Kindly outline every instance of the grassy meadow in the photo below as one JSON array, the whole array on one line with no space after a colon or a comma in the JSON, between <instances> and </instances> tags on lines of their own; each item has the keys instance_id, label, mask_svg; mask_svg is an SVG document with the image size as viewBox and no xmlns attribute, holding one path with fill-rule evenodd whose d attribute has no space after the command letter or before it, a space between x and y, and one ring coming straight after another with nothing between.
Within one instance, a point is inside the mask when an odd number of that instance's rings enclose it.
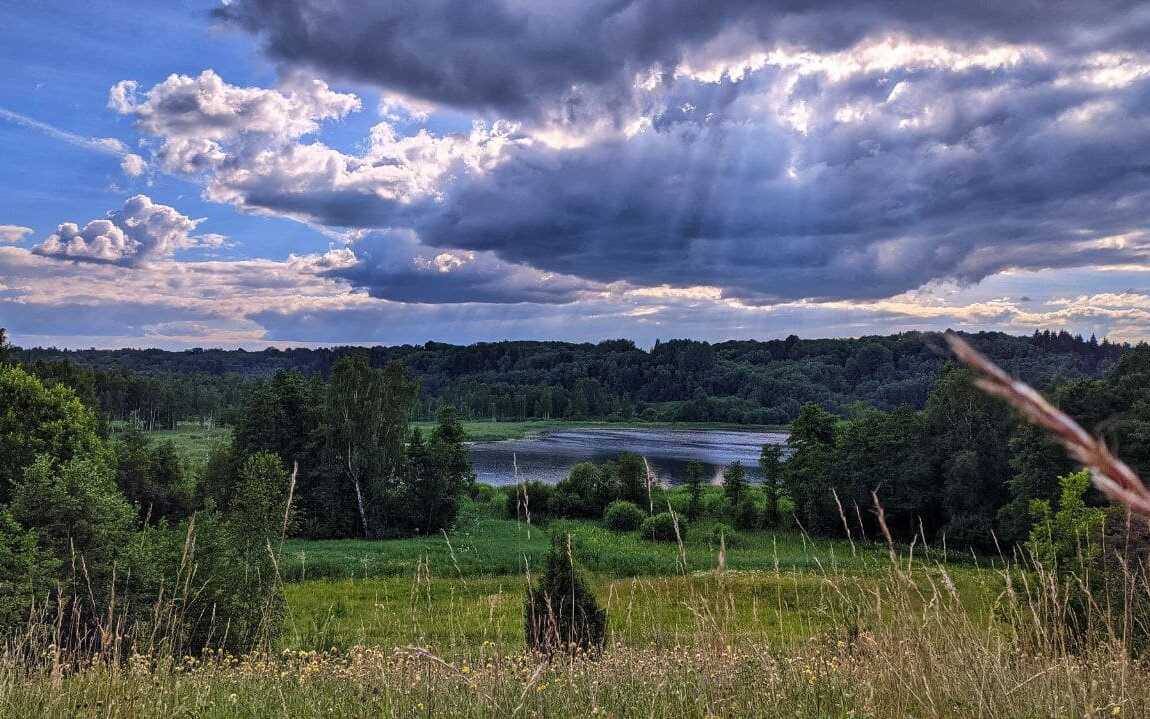
<instances>
[{"instance_id":1,"label":"grassy meadow","mask_svg":"<svg viewBox=\"0 0 1150 719\"><path fill-rule=\"evenodd\" d=\"M699 717L833 717L844 719L899 717L1150 717L1150 684L1146 668L1123 652L1120 641L1075 654L1037 618L1044 608L1030 576L995 558L944 555L942 548L809 539L797 531L724 533L721 547L715 518L687 524L683 544L647 541L634 532L613 533L594 520L564 520L532 525L502 516L501 502L465 500L454 530L437 536L390 540L286 541L276 554L287 600L283 628L275 644L248 656L174 657L110 653L70 665L57 648L16 641L0 654L0 716L85 717ZM524 650L523 601L525 583L540 570L552 536L570 536L572 553L584 565L599 601L608 611L608 648L602 657L545 658ZM156 436L173 440L188 463L201 462L209 444L225 437L224 431L189 428Z\"/></svg>"},{"instance_id":2,"label":"grassy meadow","mask_svg":"<svg viewBox=\"0 0 1150 719\"><path fill-rule=\"evenodd\" d=\"M348 540L315 541L289 540L280 552L279 567L286 581L289 615L283 645L290 649L317 650L363 644L388 646L414 644L461 655L487 642L506 652L522 646L522 599L527 578L541 567L552 536L570 537L572 552L591 576L602 604L607 607L613 639L627 646L672 646L703 629L725 636L724 644L764 641L789 644L833 629L846 608L874 590L891 568L887 547L826 540L812 541L797 533L759 531L724 534L721 548L716 520L702 519L685 527L683 544L644 540L635 532L614 532L591 520L555 520L541 526L496 517L492 507L467 501L455 530L445 535L382 541ZM999 572L970 562L943 564L941 554L919 550L919 557L907 560L916 582L928 583L944 571L972 611L984 611L1003 583Z\"/></svg>"}]
</instances>

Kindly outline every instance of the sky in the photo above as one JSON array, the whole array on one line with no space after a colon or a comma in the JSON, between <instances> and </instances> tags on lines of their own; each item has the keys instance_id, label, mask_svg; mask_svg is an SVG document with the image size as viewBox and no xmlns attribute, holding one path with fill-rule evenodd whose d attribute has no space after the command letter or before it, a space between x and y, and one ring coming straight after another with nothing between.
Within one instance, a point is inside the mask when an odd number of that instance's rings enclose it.
<instances>
[{"instance_id":1,"label":"sky","mask_svg":"<svg viewBox=\"0 0 1150 719\"><path fill-rule=\"evenodd\" d=\"M0 0L0 319L15 344L67 347L245 347L630 338L643 345L680 336L707 340L850 336L954 328L1027 334L1041 327L1125 341L1150 340L1150 6L1144 2L777 1L721 0L127 0Z\"/></svg>"}]
</instances>

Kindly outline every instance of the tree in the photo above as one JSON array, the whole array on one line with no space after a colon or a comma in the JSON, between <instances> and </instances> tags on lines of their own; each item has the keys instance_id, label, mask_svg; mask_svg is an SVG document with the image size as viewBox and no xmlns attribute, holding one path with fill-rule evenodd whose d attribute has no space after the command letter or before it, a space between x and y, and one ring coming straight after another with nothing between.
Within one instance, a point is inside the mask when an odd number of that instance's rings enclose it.
<instances>
[{"instance_id":1,"label":"tree","mask_svg":"<svg viewBox=\"0 0 1150 719\"><path fill-rule=\"evenodd\" d=\"M220 507L211 501L209 507L177 525L148 525L136 533L123 556L125 570L120 602L138 610L129 620L138 626L163 638L169 651L194 653L209 648L240 654L260 645L269 646L282 626L285 604L274 556L279 550L286 519L290 522L287 502L290 491L288 475L276 454L259 451L242 462L231 478L232 490L226 496L226 506Z\"/></svg>"},{"instance_id":2,"label":"tree","mask_svg":"<svg viewBox=\"0 0 1150 719\"><path fill-rule=\"evenodd\" d=\"M340 358L333 369L325 409L326 450L334 469L352 491L363 535L368 538L383 536L395 529L388 526L396 510L390 500L394 499L405 465L405 444L410 413L417 394L417 386L407 378L402 366L393 363L383 370L372 368L363 355Z\"/></svg>"},{"instance_id":3,"label":"tree","mask_svg":"<svg viewBox=\"0 0 1150 719\"><path fill-rule=\"evenodd\" d=\"M416 533L434 533L451 526L457 516L459 495L475 482L465 443L466 435L455 409L448 406L440 410L438 423L426 446L418 429L414 431L408 448L409 482L405 488L411 510L408 516L414 520L411 530Z\"/></svg>"},{"instance_id":4,"label":"tree","mask_svg":"<svg viewBox=\"0 0 1150 719\"><path fill-rule=\"evenodd\" d=\"M689 495L689 502L687 510L687 517L694 522L702 513L703 507L703 493L705 469L702 463L695 459L687 463L686 472L686 483Z\"/></svg>"},{"instance_id":5,"label":"tree","mask_svg":"<svg viewBox=\"0 0 1150 719\"><path fill-rule=\"evenodd\" d=\"M633 453L622 453L616 461L616 468L619 487L619 498L633 502L641 506L649 504L647 488L647 474L646 465L643 458Z\"/></svg>"},{"instance_id":6,"label":"tree","mask_svg":"<svg viewBox=\"0 0 1150 719\"><path fill-rule=\"evenodd\" d=\"M243 545L262 548L283 536L285 520L290 524L290 512L287 503L290 490L288 474L279 457L271 452L259 452L249 457L243 462L237 478L236 487L230 506L225 508L227 518L244 536Z\"/></svg>"},{"instance_id":7,"label":"tree","mask_svg":"<svg viewBox=\"0 0 1150 719\"><path fill-rule=\"evenodd\" d=\"M317 464L316 457L322 426L322 403L320 386L297 372L280 371L269 381L258 385L251 391L235 429L234 440L237 456L241 458L263 451L276 453L286 466L298 461L304 467Z\"/></svg>"},{"instance_id":8,"label":"tree","mask_svg":"<svg viewBox=\"0 0 1150 719\"><path fill-rule=\"evenodd\" d=\"M606 641L607 612L598 603L585 576L572 555L570 534L566 538L554 537L546 557L543 574L536 585L528 587L524 607L526 643L530 649L549 654L558 651L573 652L577 650L588 652L601 652Z\"/></svg>"},{"instance_id":9,"label":"tree","mask_svg":"<svg viewBox=\"0 0 1150 719\"><path fill-rule=\"evenodd\" d=\"M48 455L42 455L24 471L23 479L14 488L10 509L11 517L18 525L35 531L37 555L58 567L55 578L61 603L72 616L68 620L77 626L90 627L101 621L112 607L111 600L115 595L116 564L129 546L136 515L135 509L116 489L113 471L98 457L74 457L61 465ZM35 566L24 564L32 573L18 581L36 583Z\"/></svg>"},{"instance_id":10,"label":"tree","mask_svg":"<svg viewBox=\"0 0 1150 719\"><path fill-rule=\"evenodd\" d=\"M106 457L103 445L98 435L96 416L79 401L72 390L62 385L46 388L40 380L17 366L0 366L0 504L9 500L13 486L22 479L23 470L42 454L64 464L75 457L100 455Z\"/></svg>"},{"instance_id":11,"label":"tree","mask_svg":"<svg viewBox=\"0 0 1150 719\"><path fill-rule=\"evenodd\" d=\"M174 444L170 442L163 442L152 448L145 434L135 429L130 429L113 445L116 469L116 482L121 493L130 501L138 506L140 520L181 519L191 513L194 503L192 483L185 474Z\"/></svg>"},{"instance_id":12,"label":"tree","mask_svg":"<svg viewBox=\"0 0 1150 719\"><path fill-rule=\"evenodd\" d=\"M974 385L972 371L948 364L941 373L928 399L924 413L926 441L930 449L934 475L943 479L942 501L946 512L945 530L949 544L956 546L966 545L989 551L995 551L993 529L996 516L1009 497L1007 483L1013 473L1010 466L1008 441L1017 422L1006 404L988 395Z\"/></svg>"},{"instance_id":13,"label":"tree","mask_svg":"<svg viewBox=\"0 0 1150 719\"><path fill-rule=\"evenodd\" d=\"M741 462L736 461L727 467L723 473L723 487L725 496L732 510L736 509L743 497L747 486L746 475L746 471Z\"/></svg>"},{"instance_id":14,"label":"tree","mask_svg":"<svg viewBox=\"0 0 1150 719\"><path fill-rule=\"evenodd\" d=\"M744 494L734 508L734 517L735 525L738 529L746 531L751 531L759 529L762 523L762 513L760 512L757 504L749 494Z\"/></svg>"},{"instance_id":15,"label":"tree","mask_svg":"<svg viewBox=\"0 0 1150 719\"><path fill-rule=\"evenodd\" d=\"M23 480L15 486L10 507L13 518L23 526L36 529L41 550L61 559L70 558L73 552L85 558L90 570L108 568L131 532L136 511L117 490L112 471L98 459L86 457L73 458L62 464L43 454L25 471Z\"/></svg>"},{"instance_id":16,"label":"tree","mask_svg":"<svg viewBox=\"0 0 1150 719\"><path fill-rule=\"evenodd\" d=\"M830 479L840 502L833 507L839 531L844 531L843 522L845 516L847 527L863 522L862 530L876 537L879 530L871 512L863 512L856 507L870 508L875 495L882 505L887 527L897 539L910 541L921 529L928 532L928 540L945 520L937 479L931 472L928 452L924 450L924 421L921 413L905 407L889 412L866 408L841 425L835 445ZM841 515L838 504L843 505Z\"/></svg>"},{"instance_id":17,"label":"tree","mask_svg":"<svg viewBox=\"0 0 1150 719\"><path fill-rule=\"evenodd\" d=\"M795 514L805 530L815 534L827 534L835 532L838 521L829 479L833 461L835 434L838 418L814 403L802 406L798 417L792 424L788 442L793 451L786 463L785 480L787 491L793 501Z\"/></svg>"},{"instance_id":18,"label":"tree","mask_svg":"<svg viewBox=\"0 0 1150 719\"><path fill-rule=\"evenodd\" d=\"M57 558L40 552L37 533L20 525L8 511L0 511L0 631L8 631L25 624L29 616L29 610L35 605L45 606L55 583L55 578L62 562Z\"/></svg>"},{"instance_id":19,"label":"tree","mask_svg":"<svg viewBox=\"0 0 1150 719\"><path fill-rule=\"evenodd\" d=\"M780 520L779 506L781 494L784 490L783 485L783 479L782 448L775 444L764 444L761 449L759 461L760 470L763 476L763 488L766 499L766 508L764 516L764 520L769 527L778 527Z\"/></svg>"},{"instance_id":20,"label":"tree","mask_svg":"<svg viewBox=\"0 0 1150 719\"><path fill-rule=\"evenodd\" d=\"M1030 511L1034 521L1026 546L1034 560L1043 564L1048 570L1064 576L1084 576L1084 569L1101 550L1097 540L1106 520L1106 509L1087 507L1085 500L1091 481L1088 469L1058 477L1061 491L1056 510L1048 500L1036 499L1031 502Z\"/></svg>"}]
</instances>

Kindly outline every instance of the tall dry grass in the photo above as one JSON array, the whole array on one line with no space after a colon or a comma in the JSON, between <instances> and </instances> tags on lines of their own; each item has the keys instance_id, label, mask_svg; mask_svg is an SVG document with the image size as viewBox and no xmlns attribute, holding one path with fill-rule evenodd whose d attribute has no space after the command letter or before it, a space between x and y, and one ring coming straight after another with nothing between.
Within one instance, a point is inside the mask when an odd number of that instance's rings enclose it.
<instances>
[{"instance_id":1,"label":"tall dry grass","mask_svg":"<svg viewBox=\"0 0 1150 719\"><path fill-rule=\"evenodd\" d=\"M913 565L902 553L882 576L866 578L828 572L818 577L819 610L828 614L827 628L801 641L746 641L729 617L757 601L756 614L764 624L779 620L790 608L782 597L776 606L755 586L770 573L715 575L704 592L669 583L661 600L690 608L690 627L652 643L632 644L619 635L601 658L546 657L485 642L447 652L423 646L357 646L341 651L276 650L271 645L241 657L211 653L196 657L110 645L93 652L73 652L36 633L8 644L0 654L0 715L57 717L250 716L432 716L941 717L1041 717L1150 716L1150 675L1142 663L1131 658L1118 641L1097 643L1085 651L1069 652L1045 624L1040 575L1002 569L1000 588L984 611L974 611L944 566ZM627 604L617 598L611 610L625 613ZM462 617L438 617L441 622L464 621Z\"/></svg>"}]
</instances>

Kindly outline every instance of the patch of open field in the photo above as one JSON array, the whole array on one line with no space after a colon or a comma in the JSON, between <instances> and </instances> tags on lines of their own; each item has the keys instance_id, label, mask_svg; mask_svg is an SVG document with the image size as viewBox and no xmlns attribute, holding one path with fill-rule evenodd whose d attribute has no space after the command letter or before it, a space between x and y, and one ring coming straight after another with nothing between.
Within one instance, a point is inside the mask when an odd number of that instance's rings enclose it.
<instances>
[{"instance_id":1,"label":"patch of open field","mask_svg":"<svg viewBox=\"0 0 1150 719\"><path fill-rule=\"evenodd\" d=\"M717 567L720 548L716 520L704 520L684 526L683 556L675 543L642 540L637 532L615 533L590 520L555 520L542 526L485 516L470 504L453 533L414 538L379 541L357 540L289 540L282 551L281 570L289 581L324 579L361 579L413 575L416 565L424 566L432 577L504 576L524 573L526 568L539 567L552 537L570 534L575 555L587 569L595 573L615 577L676 574L682 571L682 556L686 557L687 571L703 571ZM810 540L795 532L738 532L724 537L726 567L733 570L804 570L816 573L869 570L888 562L886 549L867 544L852 546L846 541Z\"/></svg>"}]
</instances>

